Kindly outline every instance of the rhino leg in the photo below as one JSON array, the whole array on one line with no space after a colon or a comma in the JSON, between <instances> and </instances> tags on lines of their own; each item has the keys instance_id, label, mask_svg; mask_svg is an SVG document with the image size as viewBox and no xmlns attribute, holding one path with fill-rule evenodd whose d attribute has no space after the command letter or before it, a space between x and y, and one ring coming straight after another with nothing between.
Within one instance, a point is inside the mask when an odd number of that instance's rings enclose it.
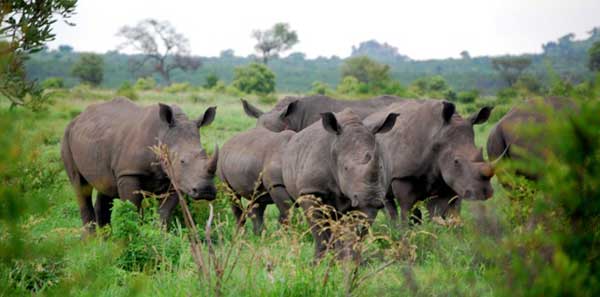
<instances>
[{"instance_id":1,"label":"rhino leg","mask_svg":"<svg viewBox=\"0 0 600 297\"><path fill-rule=\"evenodd\" d=\"M325 254L331 245L332 235L330 231L327 227L327 222L325 222L326 216L318 209L320 205L319 203L311 199L303 199L300 201L300 205L303 209L308 220L312 235L315 242L315 260L321 259ZM312 194L316 196L318 195Z\"/></svg>"},{"instance_id":2,"label":"rhino leg","mask_svg":"<svg viewBox=\"0 0 600 297\"><path fill-rule=\"evenodd\" d=\"M113 203L113 197L97 192L96 202L94 207L95 211L96 218L99 228L111 223L110 222L111 214L111 210Z\"/></svg>"},{"instance_id":3,"label":"rhino leg","mask_svg":"<svg viewBox=\"0 0 600 297\"><path fill-rule=\"evenodd\" d=\"M276 186L269 189L269 193L272 199L276 205L280 213L279 220L279 224L287 224L288 222L289 209L291 208L291 201L292 203L291 197L283 186Z\"/></svg>"},{"instance_id":4,"label":"rhino leg","mask_svg":"<svg viewBox=\"0 0 600 297\"><path fill-rule=\"evenodd\" d=\"M232 198L231 199L231 208L237 223L237 228L243 227L245 224L245 217L243 217L244 210L241 201L240 197L236 194L234 193Z\"/></svg>"},{"instance_id":5,"label":"rhino leg","mask_svg":"<svg viewBox=\"0 0 600 297\"><path fill-rule=\"evenodd\" d=\"M263 229L264 223L264 213L266 209L266 208L269 203L264 201L256 201L251 207L250 214L253 224L253 231L255 235L259 236Z\"/></svg>"},{"instance_id":6,"label":"rhino leg","mask_svg":"<svg viewBox=\"0 0 600 297\"><path fill-rule=\"evenodd\" d=\"M140 183L138 177L128 176L118 178L118 191L119 197L123 200L129 201L136 206L138 210L141 214L141 202L143 198L142 194L138 192L141 190Z\"/></svg>"},{"instance_id":7,"label":"rhino leg","mask_svg":"<svg viewBox=\"0 0 600 297\"><path fill-rule=\"evenodd\" d=\"M415 192L412 183L406 181L400 180L392 180L392 189L394 197L397 199L401 209L401 217L404 224L409 223L412 218L413 220L413 215L418 219L420 219L420 211L414 211L413 208L418 199L418 196Z\"/></svg>"},{"instance_id":8,"label":"rhino leg","mask_svg":"<svg viewBox=\"0 0 600 297\"><path fill-rule=\"evenodd\" d=\"M177 194L175 192L163 201L162 202L160 206L158 211L159 213L160 220L163 226L167 226L170 220L173 211L179 202L179 198Z\"/></svg>"},{"instance_id":9,"label":"rhino leg","mask_svg":"<svg viewBox=\"0 0 600 297\"><path fill-rule=\"evenodd\" d=\"M94 234L96 225L96 220L94 210L92 203L92 193L93 189L92 186L86 183L86 184L74 186L76 193L78 203L82 222L85 229L84 232L84 237L89 234Z\"/></svg>"},{"instance_id":10,"label":"rhino leg","mask_svg":"<svg viewBox=\"0 0 600 297\"><path fill-rule=\"evenodd\" d=\"M390 222L394 225L396 225L398 221L398 216L397 205L394 200L392 194L392 198L387 196L384 198L384 206L389 218Z\"/></svg>"}]
</instances>

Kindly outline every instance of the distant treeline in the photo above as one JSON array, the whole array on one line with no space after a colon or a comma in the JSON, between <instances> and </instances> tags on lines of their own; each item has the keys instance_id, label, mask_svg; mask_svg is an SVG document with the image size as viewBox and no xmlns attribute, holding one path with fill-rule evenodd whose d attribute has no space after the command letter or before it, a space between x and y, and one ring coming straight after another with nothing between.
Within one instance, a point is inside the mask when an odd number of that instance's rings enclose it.
<instances>
[{"instance_id":1,"label":"distant treeline","mask_svg":"<svg viewBox=\"0 0 600 297\"><path fill-rule=\"evenodd\" d=\"M353 47L352 56L366 55L380 62L390 65L392 77L406 85L419 78L437 75L443 76L452 89L459 91L477 89L484 93L493 93L507 86L504 81L492 67L491 56L471 57L467 50L461 53L462 58L416 61L398 53L397 48L373 40L361 43L359 47ZM542 45L543 50L542 54L530 54L521 56L530 58L532 62L525 72L535 77L545 84L549 82L548 68L550 67L565 80L575 84L591 77L591 72L587 69L588 50L595 41L600 41L600 29L593 29L585 40L575 40L574 34L565 35L557 40ZM319 57L315 59L307 59L303 53L292 53L286 57L269 61L268 67L276 73L276 87L279 92L306 92L310 90L313 83L318 81L334 87L341 81L340 72L344 59L337 57ZM71 75L72 66L79 57L80 53L73 51L72 47L65 45L56 50L45 50L33 55L26 65L29 78L43 80L50 77L63 77L67 86L78 84L77 79ZM188 82L194 85L202 85L208 75L214 74L226 83L230 83L233 77L235 67L259 60L256 56L251 55L247 57L236 56L232 50L225 50L217 57L201 57L202 66L194 72L176 71L173 75L173 82ZM129 66L129 55L111 51L102 55L104 59L104 74L103 87L116 88L127 80L132 82L151 73L148 69L132 73ZM157 81L161 83L160 77L154 76Z\"/></svg>"}]
</instances>

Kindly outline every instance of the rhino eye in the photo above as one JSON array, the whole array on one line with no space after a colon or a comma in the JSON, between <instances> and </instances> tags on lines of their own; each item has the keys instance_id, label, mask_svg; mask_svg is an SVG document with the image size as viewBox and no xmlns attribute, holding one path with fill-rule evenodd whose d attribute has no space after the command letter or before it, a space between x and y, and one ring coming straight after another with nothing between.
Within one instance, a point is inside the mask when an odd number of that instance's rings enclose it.
<instances>
[{"instance_id":1,"label":"rhino eye","mask_svg":"<svg viewBox=\"0 0 600 297\"><path fill-rule=\"evenodd\" d=\"M182 164L186 163L185 162L185 160L181 159L180 162Z\"/></svg>"},{"instance_id":2,"label":"rhino eye","mask_svg":"<svg viewBox=\"0 0 600 297\"><path fill-rule=\"evenodd\" d=\"M454 159L454 163L457 167L460 163L458 159Z\"/></svg>"}]
</instances>

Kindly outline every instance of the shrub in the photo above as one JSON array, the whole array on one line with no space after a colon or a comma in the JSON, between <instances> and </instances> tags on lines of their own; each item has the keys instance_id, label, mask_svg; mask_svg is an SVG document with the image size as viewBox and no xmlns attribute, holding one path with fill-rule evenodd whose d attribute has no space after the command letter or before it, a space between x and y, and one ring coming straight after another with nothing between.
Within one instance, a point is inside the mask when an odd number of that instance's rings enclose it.
<instances>
[{"instance_id":1,"label":"shrub","mask_svg":"<svg viewBox=\"0 0 600 297\"><path fill-rule=\"evenodd\" d=\"M450 89L446 81L442 76L436 75L437 76L419 78L411 83L410 87L414 93L420 96L424 96L437 98L444 97Z\"/></svg>"},{"instance_id":2,"label":"shrub","mask_svg":"<svg viewBox=\"0 0 600 297\"><path fill-rule=\"evenodd\" d=\"M275 74L268 68L265 65L257 63L252 63L247 66L237 67L234 73L234 79L232 85L244 93L267 94L273 93L275 90Z\"/></svg>"},{"instance_id":3,"label":"shrub","mask_svg":"<svg viewBox=\"0 0 600 297\"><path fill-rule=\"evenodd\" d=\"M119 96L123 96L135 101L136 100L138 99L138 96L134 88L129 81L124 81L118 89L117 88L116 94Z\"/></svg>"},{"instance_id":4,"label":"shrub","mask_svg":"<svg viewBox=\"0 0 600 297\"><path fill-rule=\"evenodd\" d=\"M457 97L457 101L463 103L472 103L476 101L476 100L479 96L479 91L477 90L473 90L469 91L466 91L458 93Z\"/></svg>"},{"instance_id":5,"label":"shrub","mask_svg":"<svg viewBox=\"0 0 600 297\"><path fill-rule=\"evenodd\" d=\"M150 90L156 88L157 82L156 84L156 80L152 77L146 77L144 78L140 78L135 82L134 87L137 90Z\"/></svg>"},{"instance_id":6,"label":"shrub","mask_svg":"<svg viewBox=\"0 0 600 297\"><path fill-rule=\"evenodd\" d=\"M187 91L189 91L191 87L189 83L185 82L186 83L173 83L167 87L164 88L164 91L170 93L174 94L175 93L179 93Z\"/></svg>"},{"instance_id":7,"label":"shrub","mask_svg":"<svg viewBox=\"0 0 600 297\"><path fill-rule=\"evenodd\" d=\"M214 88L219 80L219 77L214 73L210 73L205 79L205 83L203 87L207 89L211 89Z\"/></svg>"},{"instance_id":8,"label":"shrub","mask_svg":"<svg viewBox=\"0 0 600 297\"><path fill-rule=\"evenodd\" d=\"M159 220L154 206L145 209L145 215L146 221L142 222L135 206L130 201L123 201L116 199L114 203L111 216L112 238L118 241L123 242L125 246L121 254L117 260L118 265L123 269L130 271L154 271L162 266L177 265L183 247L187 246L182 236L178 236L168 233L159 227Z\"/></svg>"},{"instance_id":9,"label":"shrub","mask_svg":"<svg viewBox=\"0 0 600 297\"><path fill-rule=\"evenodd\" d=\"M517 98L518 97L518 93L515 89L511 88L504 88L498 92L496 96L500 102L509 102L513 99Z\"/></svg>"},{"instance_id":10,"label":"shrub","mask_svg":"<svg viewBox=\"0 0 600 297\"><path fill-rule=\"evenodd\" d=\"M214 91L220 93L224 93L226 92L227 86L222 80L219 80L215 85L213 88Z\"/></svg>"},{"instance_id":11,"label":"shrub","mask_svg":"<svg viewBox=\"0 0 600 297\"><path fill-rule=\"evenodd\" d=\"M316 81L317 82L313 82L312 87L311 93L316 94L325 95L331 93L331 92L330 88L328 84L322 82Z\"/></svg>"},{"instance_id":12,"label":"shrub","mask_svg":"<svg viewBox=\"0 0 600 297\"><path fill-rule=\"evenodd\" d=\"M64 88L64 79L60 77L51 77L46 79L41 83L41 87L44 89L59 89Z\"/></svg>"},{"instance_id":13,"label":"shrub","mask_svg":"<svg viewBox=\"0 0 600 297\"><path fill-rule=\"evenodd\" d=\"M386 85L384 89L385 94L400 96L401 97L410 97L408 90L398 81L394 80L390 80Z\"/></svg>"},{"instance_id":14,"label":"shrub","mask_svg":"<svg viewBox=\"0 0 600 297\"><path fill-rule=\"evenodd\" d=\"M346 94L350 95L359 93L360 83L357 78L356 78L352 76L345 76L337 87L337 91L342 94Z\"/></svg>"},{"instance_id":15,"label":"shrub","mask_svg":"<svg viewBox=\"0 0 600 297\"><path fill-rule=\"evenodd\" d=\"M271 94L267 95L264 95L259 97L259 102L263 104L274 104L276 101L277 103L277 98L275 95Z\"/></svg>"},{"instance_id":16,"label":"shrub","mask_svg":"<svg viewBox=\"0 0 600 297\"><path fill-rule=\"evenodd\" d=\"M80 79L81 82L88 83L93 86L97 86L101 83L103 79L104 69L104 61L102 56L97 54L87 53L82 53L78 61L74 64L72 70L72 74Z\"/></svg>"},{"instance_id":17,"label":"shrub","mask_svg":"<svg viewBox=\"0 0 600 297\"><path fill-rule=\"evenodd\" d=\"M386 84L390 79L389 71L390 69L389 65L379 63L366 56L359 56L346 59L343 65L342 64L341 74L343 78L350 76L354 77L362 83L369 85L369 88L380 88Z\"/></svg>"}]
</instances>

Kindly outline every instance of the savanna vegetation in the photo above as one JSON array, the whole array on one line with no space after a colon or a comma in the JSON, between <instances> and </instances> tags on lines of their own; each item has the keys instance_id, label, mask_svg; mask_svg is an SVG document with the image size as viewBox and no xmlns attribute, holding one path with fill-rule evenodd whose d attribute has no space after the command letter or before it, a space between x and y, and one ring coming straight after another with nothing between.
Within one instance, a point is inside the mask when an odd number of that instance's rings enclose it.
<instances>
[{"instance_id":1,"label":"savanna vegetation","mask_svg":"<svg viewBox=\"0 0 600 297\"><path fill-rule=\"evenodd\" d=\"M357 296L598 296L600 292L600 190L600 76L598 72L598 30L592 30L588 39L576 41L571 34L544 45L544 54L521 57L472 57L465 50L459 59L414 62L391 45L370 41L353 48L353 57L305 59L299 52L280 59L276 54L290 49L298 40L297 33L284 23L254 34L263 63L255 63L255 57L236 57L232 51L223 51L220 57L197 59L189 55L187 40L168 23L148 20L120 30L128 45L166 35L167 53L148 48L133 56L112 52L101 55L77 53L68 45L52 51L43 48L43 43L53 38L50 28L57 15L67 18L73 13L75 1L41 1L37 13L19 1L12 1L1 9L2 37L14 31L12 40L0 41L0 204L0 296ZM495 106L488 123L474 127L476 145L484 148L489 130L509 109L526 99L559 96L573 98L576 112L546 111L552 120L544 126L531 126L522 133L546 132L544 156L530 156L523 162L505 163L496 171L505 187L494 178L495 197L485 202L464 202L460 217L428 219L414 226L392 226L382 211L366 235L358 238L354 231L365 223L361 215L354 213L332 223L330 231L353 242L357 257L341 262L331 253L315 263L311 233L300 209L293 209L288 226L280 226L274 205L266 210L266 230L258 236L251 233L251 223L239 228L230 210L231 194L219 180L216 201L187 201L166 229L161 227L157 212L160 197L149 196L144 200L142 217L129 202L116 201L112 210L112 224L84 238L75 196L64 171L60 155L60 143L66 124L90 105L123 95L145 106L159 102L179 105L191 117L196 117L209 106L219 106L214 123L201 129L202 144L210 152L235 134L255 126L255 120L244 115L239 98L244 98L266 110L292 91L294 95L316 93L348 100L358 100L384 94L421 98L438 98L453 101L463 116L485 106ZM511 173L519 169L539 174L537 181L526 180ZM22 30L26 22L37 22L39 30ZM135 75L127 65L136 65L136 71L153 71ZM252 206L251 202L244 202L246 216Z\"/></svg>"}]
</instances>

